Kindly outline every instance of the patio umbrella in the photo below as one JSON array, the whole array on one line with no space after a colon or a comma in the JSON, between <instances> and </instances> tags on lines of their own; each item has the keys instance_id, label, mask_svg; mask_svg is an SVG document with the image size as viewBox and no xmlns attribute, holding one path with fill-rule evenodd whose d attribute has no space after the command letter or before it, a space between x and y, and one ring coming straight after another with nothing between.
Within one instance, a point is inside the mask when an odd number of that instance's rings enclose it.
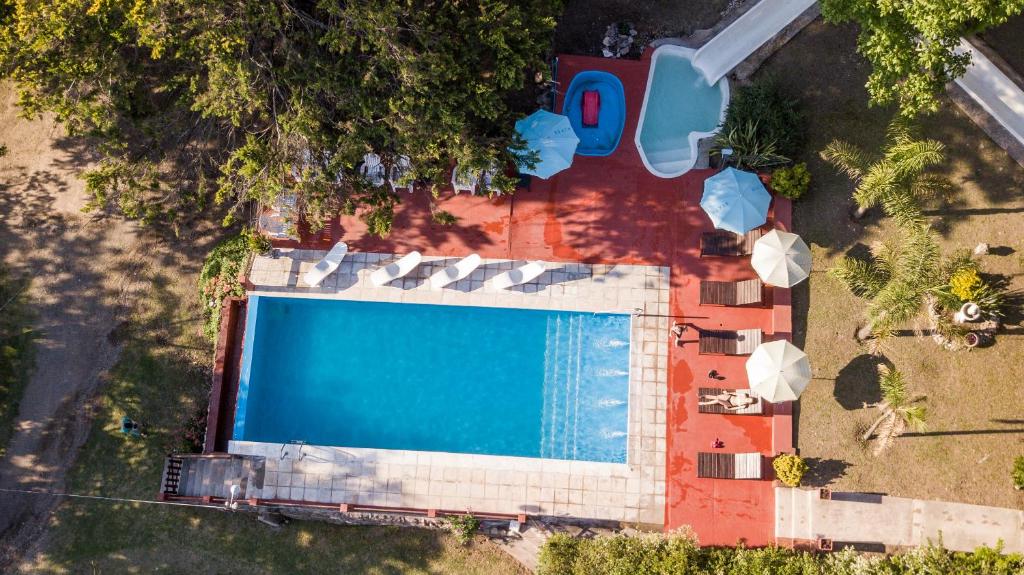
<instances>
[{"instance_id":1,"label":"patio umbrella","mask_svg":"<svg viewBox=\"0 0 1024 575\"><path fill-rule=\"evenodd\" d=\"M751 391L769 402L795 401L810 382L811 375L810 367L806 354L786 340L766 342L758 346L746 362L746 369Z\"/></svg>"},{"instance_id":2,"label":"patio umbrella","mask_svg":"<svg viewBox=\"0 0 1024 575\"><path fill-rule=\"evenodd\" d=\"M729 167L704 181L704 191L700 204L717 228L742 234L762 225L766 222L771 197L756 174L742 171Z\"/></svg>"},{"instance_id":3,"label":"patio umbrella","mask_svg":"<svg viewBox=\"0 0 1024 575\"><path fill-rule=\"evenodd\" d=\"M788 288L799 283L808 277L811 267L811 256L808 246L798 235L778 230L773 230L763 236L755 242L751 261L751 265L765 283L775 286Z\"/></svg>"},{"instance_id":4,"label":"patio umbrella","mask_svg":"<svg viewBox=\"0 0 1024 575\"><path fill-rule=\"evenodd\" d=\"M515 127L520 136L526 141L529 150L536 152L539 158L534 168L530 169L523 165L519 165L520 172L537 176L546 179L570 166L579 141L567 117L542 110L538 110L529 116L516 122Z\"/></svg>"}]
</instances>

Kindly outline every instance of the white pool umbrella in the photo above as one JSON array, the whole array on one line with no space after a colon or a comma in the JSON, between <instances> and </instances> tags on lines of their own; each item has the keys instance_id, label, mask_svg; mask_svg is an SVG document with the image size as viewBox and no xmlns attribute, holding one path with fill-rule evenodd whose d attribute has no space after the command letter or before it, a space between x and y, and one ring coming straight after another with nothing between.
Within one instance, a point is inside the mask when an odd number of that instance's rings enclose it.
<instances>
[{"instance_id":1,"label":"white pool umbrella","mask_svg":"<svg viewBox=\"0 0 1024 575\"><path fill-rule=\"evenodd\" d=\"M773 230L756 241L753 250L751 265L765 283L775 286L789 288L799 283L808 277L811 269L811 255L808 246L798 235L778 230Z\"/></svg>"},{"instance_id":2,"label":"white pool umbrella","mask_svg":"<svg viewBox=\"0 0 1024 575\"><path fill-rule=\"evenodd\" d=\"M773 403L796 400L809 383L811 376L810 366L806 354L786 340L766 342L757 347L746 362L746 370L751 391L765 400Z\"/></svg>"}]
</instances>

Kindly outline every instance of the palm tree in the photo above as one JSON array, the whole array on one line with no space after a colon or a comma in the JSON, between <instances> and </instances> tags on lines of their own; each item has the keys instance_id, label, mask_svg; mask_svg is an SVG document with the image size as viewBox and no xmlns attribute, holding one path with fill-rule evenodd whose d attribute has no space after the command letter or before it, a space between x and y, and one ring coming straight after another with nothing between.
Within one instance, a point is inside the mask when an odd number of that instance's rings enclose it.
<instances>
[{"instance_id":1,"label":"palm tree","mask_svg":"<svg viewBox=\"0 0 1024 575\"><path fill-rule=\"evenodd\" d=\"M921 222L922 218L918 200L949 189L949 183L939 175L925 172L928 168L943 162L944 144L930 139L920 140L915 137L909 123L902 119L896 119L887 128L887 144L880 157L872 160L864 150L843 140L834 140L821 153L821 157L851 178L856 185L853 198L858 207L853 217L860 219L872 207L881 205L887 214L901 224Z\"/></svg>"},{"instance_id":2,"label":"palm tree","mask_svg":"<svg viewBox=\"0 0 1024 575\"><path fill-rule=\"evenodd\" d=\"M923 432L926 426L926 407L914 404L919 398L911 399L906 388L906 382L902 373L883 364L878 367L882 400L873 406L878 408L882 412L861 437L861 441L868 441L872 435L877 435L874 452L877 456L908 428Z\"/></svg>"},{"instance_id":3,"label":"palm tree","mask_svg":"<svg viewBox=\"0 0 1024 575\"><path fill-rule=\"evenodd\" d=\"M893 240L872 246L872 257L867 260L845 257L829 270L830 275L840 280L856 295L867 299L866 324L857 330L856 336L858 340L873 339L876 345L892 334L897 326L919 315L923 310L924 297L940 282L942 266L939 249L932 231L927 225L919 223L900 228L900 236Z\"/></svg>"}]
</instances>

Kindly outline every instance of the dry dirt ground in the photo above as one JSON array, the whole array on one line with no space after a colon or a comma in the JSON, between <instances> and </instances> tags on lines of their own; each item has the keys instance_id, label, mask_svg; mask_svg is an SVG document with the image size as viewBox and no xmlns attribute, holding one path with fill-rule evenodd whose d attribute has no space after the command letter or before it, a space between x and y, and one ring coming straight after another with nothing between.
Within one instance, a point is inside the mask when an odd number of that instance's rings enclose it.
<instances>
[{"instance_id":1,"label":"dry dirt ground","mask_svg":"<svg viewBox=\"0 0 1024 575\"><path fill-rule=\"evenodd\" d=\"M11 152L0 160L0 256L15 274L26 273L32 277L31 297L36 307L36 327L43 334L37 343L36 369L24 392L7 455L0 462L0 488L63 491L66 472L90 430L90 401L104 372L114 364L118 354L116 328L130 312L140 277L150 265L175 266L186 260L168 244L151 240L125 221L81 212L85 199L82 181L75 176L95 160L87 141L69 139L50 119L27 121L17 117L16 97L9 85L0 85L0 144L6 144ZM51 497L5 493L0 496L0 569L18 553L31 552L58 500Z\"/></svg>"}]
</instances>

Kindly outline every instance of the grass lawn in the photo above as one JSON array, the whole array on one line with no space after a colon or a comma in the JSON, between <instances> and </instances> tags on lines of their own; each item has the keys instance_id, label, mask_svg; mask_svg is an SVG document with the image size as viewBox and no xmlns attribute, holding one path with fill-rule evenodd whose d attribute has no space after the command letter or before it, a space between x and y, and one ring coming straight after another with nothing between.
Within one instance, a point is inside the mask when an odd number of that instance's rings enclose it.
<instances>
[{"instance_id":1,"label":"grass lawn","mask_svg":"<svg viewBox=\"0 0 1024 575\"><path fill-rule=\"evenodd\" d=\"M344 527L315 522L293 522L278 531L258 523L251 514L146 504L69 500L55 514L36 571L105 573L154 572L223 573L437 573L522 573L518 564L483 539L468 547L461 547L445 533L417 529ZM70 475L70 490L75 493L150 500L156 497L164 455L174 444L188 416L203 408L208 389L212 347L200 334L202 319L194 288L196 270L165 269L164 273L149 273L149 289L136 307L134 318L116 333L125 346L117 366L111 372L95 405L96 419L89 440ZM147 438L127 439L119 433L120 416L127 414L148 426Z\"/></svg>"},{"instance_id":2,"label":"grass lawn","mask_svg":"<svg viewBox=\"0 0 1024 575\"><path fill-rule=\"evenodd\" d=\"M1010 471L1013 458L1024 453L1024 387L1019 384L1020 366L1024 365L1024 329L1011 323L993 347L966 352L944 352L928 338L900 337L886 347L884 356L907 375L912 393L926 393L930 425L925 433L905 435L878 458L857 437L876 416L875 410L860 407L879 398L876 374L877 359L851 337L862 316L865 304L824 273L837 259L852 250L860 250L892 232L893 224L874 213L858 224L848 220L852 185L816 155L835 136L876 151L882 142L891 111L868 107L864 84L870 68L855 52L855 28L829 26L818 20L783 48L758 73L780 77L804 102L809 121L809 144L805 157L814 178L809 196L794 205L794 226L814 250L814 267L810 280L794 289L795 341L809 353L815 378L800 400L797 441L802 455L812 459L811 485L831 484L834 488L1013 507L1024 505L1024 494L1011 489ZM948 100L941 112L922 121L922 134L947 144L947 161L942 171L955 184L955 191L927 207L945 253L986 242L999 250L980 259L985 271L1011 277L1013 288L1024 288L1022 229L1024 225L1024 202L1019 191L1024 183L1024 171Z\"/></svg>"},{"instance_id":3,"label":"grass lawn","mask_svg":"<svg viewBox=\"0 0 1024 575\"><path fill-rule=\"evenodd\" d=\"M14 277L0 264L0 458L4 455L13 430L13 425L18 412L18 405L32 368L32 349L34 334L31 328L31 316L25 294L27 293L27 279Z\"/></svg>"}]
</instances>

